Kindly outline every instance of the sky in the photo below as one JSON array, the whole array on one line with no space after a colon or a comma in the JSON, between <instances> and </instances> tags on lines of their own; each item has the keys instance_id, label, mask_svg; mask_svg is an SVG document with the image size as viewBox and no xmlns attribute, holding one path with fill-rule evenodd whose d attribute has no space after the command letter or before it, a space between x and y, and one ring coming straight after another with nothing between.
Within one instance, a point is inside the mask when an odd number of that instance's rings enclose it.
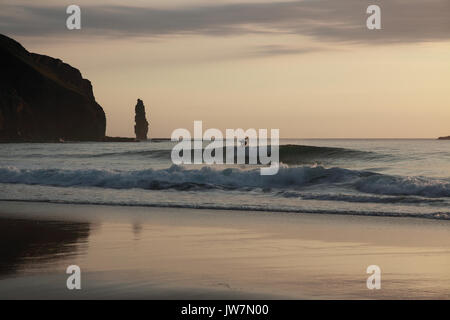
<instances>
[{"instance_id":1,"label":"sky","mask_svg":"<svg viewBox=\"0 0 450 320\"><path fill-rule=\"evenodd\" d=\"M446 0L274 0L126 0L46 0L40 1L0 0L0 32L17 40L30 51L59 58L80 70L93 84L96 99L107 115L107 134L111 136L134 136L134 107L138 98L143 100L147 110L151 137L169 137L176 128L188 128L192 133L194 120L202 120L204 128L280 129L281 138L432 138L450 134L450 1ZM82 30L66 29L66 7L72 4L80 5ZM367 30L367 7L373 4L381 6L382 30Z\"/></svg>"}]
</instances>

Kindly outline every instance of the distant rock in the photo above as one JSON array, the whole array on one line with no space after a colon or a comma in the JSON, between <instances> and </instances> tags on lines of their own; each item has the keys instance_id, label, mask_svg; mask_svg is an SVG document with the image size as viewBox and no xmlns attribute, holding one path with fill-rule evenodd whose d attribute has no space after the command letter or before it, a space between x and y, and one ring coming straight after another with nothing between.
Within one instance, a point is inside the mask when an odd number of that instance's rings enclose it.
<instances>
[{"instance_id":1,"label":"distant rock","mask_svg":"<svg viewBox=\"0 0 450 320\"><path fill-rule=\"evenodd\" d=\"M101 141L105 138L106 121L105 114L101 106L95 101L92 86L89 80L83 78L80 71L58 59L43 55L28 52L22 45L10 38L0 34L0 142L28 141Z\"/></svg>"},{"instance_id":2,"label":"distant rock","mask_svg":"<svg viewBox=\"0 0 450 320\"><path fill-rule=\"evenodd\" d=\"M137 101L137 105L135 107L135 129L136 139L139 140L147 140L148 128L149 125L147 120L146 117L145 107L142 100L138 99Z\"/></svg>"},{"instance_id":3,"label":"distant rock","mask_svg":"<svg viewBox=\"0 0 450 320\"><path fill-rule=\"evenodd\" d=\"M438 140L450 140L450 136L446 136L448 137L439 137Z\"/></svg>"},{"instance_id":4,"label":"distant rock","mask_svg":"<svg viewBox=\"0 0 450 320\"><path fill-rule=\"evenodd\" d=\"M139 140L134 139L136 138L122 137L113 137L105 136L104 140L102 141L107 142L139 142Z\"/></svg>"}]
</instances>

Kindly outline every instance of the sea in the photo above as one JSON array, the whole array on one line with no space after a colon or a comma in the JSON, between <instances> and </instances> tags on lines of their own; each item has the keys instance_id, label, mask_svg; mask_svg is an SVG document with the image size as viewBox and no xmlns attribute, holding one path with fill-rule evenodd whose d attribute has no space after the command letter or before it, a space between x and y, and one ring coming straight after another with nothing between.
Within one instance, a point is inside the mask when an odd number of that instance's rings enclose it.
<instances>
[{"instance_id":1,"label":"sea","mask_svg":"<svg viewBox=\"0 0 450 320\"><path fill-rule=\"evenodd\" d=\"M450 220L450 141L427 140L363 139L281 139L279 150L281 166L277 174L265 176L260 174L261 165L242 164L222 165L174 165L171 159L171 151L176 143L168 140L160 140L135 143L103 143L99 142L61 143L19 143L0 144L0 201L14 201L121 206L163 207L250 211L299 214L329 214L427 218Z\"/></svg>"}]
</instances>

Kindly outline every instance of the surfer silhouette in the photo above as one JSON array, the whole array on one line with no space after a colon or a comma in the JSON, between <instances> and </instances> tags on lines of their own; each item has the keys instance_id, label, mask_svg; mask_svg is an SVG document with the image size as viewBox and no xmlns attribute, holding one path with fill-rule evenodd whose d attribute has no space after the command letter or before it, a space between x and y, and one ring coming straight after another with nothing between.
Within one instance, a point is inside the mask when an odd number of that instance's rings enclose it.
<instances>
[{"instance_id":1,"label":"surfer silhouette","mask_svg":"<svg viewBox=\"0 0 450 320\"><path fill-rule=\"evenodd\" d=\"M247 135L244 140L241 140L241 145L245 147L249 146L249 138Z\"/></svg>"}]
</instances>

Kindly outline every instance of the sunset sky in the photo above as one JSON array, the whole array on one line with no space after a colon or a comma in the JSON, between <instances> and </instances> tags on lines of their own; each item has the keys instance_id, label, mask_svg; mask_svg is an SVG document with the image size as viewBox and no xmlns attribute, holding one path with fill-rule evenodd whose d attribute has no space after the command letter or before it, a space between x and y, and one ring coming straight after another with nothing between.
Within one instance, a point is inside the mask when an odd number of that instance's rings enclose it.
<instances>
[{"instance_id":1,"label":"sunset sky","mask_svg":"<svg viewBox=\"0 0 450 320\"><path fill-rule=\"evenodd\" d=\"M0 6L0 32L16 39L30 51L57 57L77 68L93 83L95 97L107 114L107 134L114 136L133 136L134 108L137 98L143 99L147 109L151 137L169 137L174 129L183 127L192 130L193 120L203 120L205 127L224 128L279 128L283 138L432 138L450 134L450 0L307 0L303 1L245 0L166 0L138 1L78 0L74 1L52 0L38 1L2 0ZM66 27L66 7L71 4L80 5L82 12L82 30L69 31ZM366 28L366 8L372 4L379 4L382 10L382 30L371 31Z\"/></svg>"}]
</instances>

